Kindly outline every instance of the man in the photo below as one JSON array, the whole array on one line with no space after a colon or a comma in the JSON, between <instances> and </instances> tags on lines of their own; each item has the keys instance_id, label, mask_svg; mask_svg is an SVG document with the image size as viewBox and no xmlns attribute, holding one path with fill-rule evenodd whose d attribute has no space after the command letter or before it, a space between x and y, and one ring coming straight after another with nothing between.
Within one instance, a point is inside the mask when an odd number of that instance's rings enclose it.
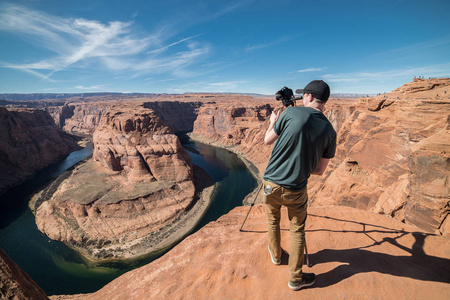
<instances>
[{"instance_id":1,"label":"man","mask_svg":"<svg viewBox=\"0 0 450 300\"><path fill-rule=\"evenodd\" d=\"M316 275L302 272L305 241L305 223L307 215L307 181L310 175L323 175L330 159L334 157L336 148L336 133L331 124L323 114L323 109L330 95L330 88L323 80L313 80L303 89L297 90L296 94L303 94L303 101L304 107L287 107L280 118L280 111L271 113L269 129L265 132L265 144L271 144L275 142L269 162L263 177L264 191L264 196L263 200L266 206L268 221L269 245L268 249L273 263L279 265L281 260L280 221L280 212L282 204L287 207L290 224L291 243L290 247L289 264L290 279L288 285L294 291L314 284Z\"/></svg>"}]
</instances>

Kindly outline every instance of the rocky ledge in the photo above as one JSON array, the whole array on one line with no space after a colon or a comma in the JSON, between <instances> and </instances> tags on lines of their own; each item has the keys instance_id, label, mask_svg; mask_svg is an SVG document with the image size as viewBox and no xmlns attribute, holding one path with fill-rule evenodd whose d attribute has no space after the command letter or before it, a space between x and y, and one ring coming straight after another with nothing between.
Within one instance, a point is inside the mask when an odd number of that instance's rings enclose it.
<instances>
[{"instance_id":1,"label":"rocky ledge","mask_svg":"<svg viewBox=\"0 0 450 300\"><path fill-rule=\"evenodd\" d=\"M312 268L304 266L303 271L316 273L316 285L298 292L291 291L287 285L289 278L287 262L289 254L289 223L286 210L282 210L282 246L284 250L281 265L273 265L267 250L267 235L265 208L257 204L252 210L241 233L239 229L249 208L239 207L185 239L167 254L152 263L122 275L95 293L82 297L87 300L102 299L295 299L311 299L443 299L450 294L450 240L445 237L432 235L388 217L348 207L310 207L306 230L307 245Z\"/></svg>"}]
</instances>

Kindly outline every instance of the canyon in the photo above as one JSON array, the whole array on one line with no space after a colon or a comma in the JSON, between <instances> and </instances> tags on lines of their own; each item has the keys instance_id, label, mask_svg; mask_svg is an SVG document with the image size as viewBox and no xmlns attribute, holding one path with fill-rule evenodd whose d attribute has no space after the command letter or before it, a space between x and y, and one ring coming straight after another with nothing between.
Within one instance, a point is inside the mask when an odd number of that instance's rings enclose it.
<instances>
[{"instance_id":1,"label":"canyon","mask_svg":"<svg viewBox=\"0 0 450 300\"><path fill-rule=\"evenodd\" d=\"M205 178L195 185L192 161L178 138L152 110L133 106L129 110L123 106L119 109L113 108L104 114L93 135L93 158L87 160L61 176L59 180L40 194L34 205L37 227L52 239L65 242L78 250L91 259L96 260L108 258L129 258L143 255L166 247L168 238L161 238L176 223L182 222L192 214L200 216L206 207L207 201L198 201L203 190ZM187 227L185 233L192 228Z\"/></svg>"},{"instance_id":2,"label":"canyon","mask_svg":"<svg viewBox=\"0 0 450 300\"><path fill-rule=\"evenodd\" d=\"M305 289L305 295L324 297L360 297L377 298L410 295L414 298L439 298L450 292L449 248L450 222L447 217L450 209L449 182L450 78L428 79L417 79L389 93L355 100L330 99L324 112L338 133L338 149L325 174L309 180L310 220L307 224L308 249L315 264L312 269L320 278L319 288ZM90 249L88 255L93 254L94 258L121 257L121 247L132 254L131 248L156 231L167 226L193 207L199 196L193 176L193 169L175 133L188 133L194 139L225 148L240 155L257 177L261 177L273 147L262 142L270 113L282 105L274 99L236 95L195 94L167 96L163 98L71 103L46 109L63 130L94 135L94 158L75 167L43 198L35 203L36 219L39 228L50 237ZM238 233L238 229L245 216L247 207L239 207L186 239L157 261L123 275L94 294L73 296L52 296L52 299L115 299L149 297L182 299L186 294L191 298L221 297L234 298L295 298L295 293L274 286L287 284L287 268L273 269L267 261L264 207L257 204L251 213L244 233ZM283 232L283 246L289 249L288 232ZM261 201L255 191L245 200L246 205L255 197ZM283 218L283 228L288 228L287 220ZM369 286L360 286L360 282L370 282Z\"/></svg>"},{"instance_id":3,"label":"canyon","mask_svg":"<svg viewBox=\"0 0 450 300\"><path fill-rule=\"evenodd\" d=\"M7 109L0 106L0 170L0 194L4 193L8 189L19 184L25 180L31 177L39 170L62 159L78 147L77 144L78 139L55 126L53 119L47 112L37 109Z\"/></svg>"}]
</instances>

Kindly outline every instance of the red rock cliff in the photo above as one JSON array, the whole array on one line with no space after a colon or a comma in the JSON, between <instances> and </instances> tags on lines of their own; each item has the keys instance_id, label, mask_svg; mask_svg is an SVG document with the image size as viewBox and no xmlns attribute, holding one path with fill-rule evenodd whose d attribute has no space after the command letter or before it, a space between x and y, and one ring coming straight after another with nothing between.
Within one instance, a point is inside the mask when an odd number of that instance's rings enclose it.
<instances>
[{"instance_id":1,"label":"red rock cliff","mask_svg":"<svg viewBox=\"0 0 450 300\"><path fill-rule=\"evenodd\" d=\"M263 141L264 139L265 127L268 126L267 120L273 109L273 103L269 104L272 101L262 100L255 100L250 98L239 101L228 101L230 102L218 101L210 102L203 105L199 110L198 116L194 124L193 131L194 135L199 138L208 140L232 149L234 151L244 155L248 159L257 166L260 171L265 169L272 147L264 145Z\"/></svg>"},{"instance_id":2,"label":"red rock cliff","mask_svg":"<svg viewBox=\"0 0 450 300\"><path fill-rule=\"evenodd\" d=\"M173 132L177 133L188 132L192 132L193 130L194 123L197 118L198 113L198 109L202 106L202 102L196 101L154 101L145 103L142 105L146 108L152 109Z\"/></svg>"},{"instance_id":3,"label":"red rock cliff","mask_svg":"<svg viewBox=\"0 0 450 300\"><path fill-rule=\"evenodd\" d=\"M133 108L134 112L125 113L123 109L109 112L102 118L102 122L93 135L94 145L93 158L114 171L124 171L128 179L139 181L139 177L150 178L149 180L181 182L192 179L192 164L189 156L182 146L178 138L152 110Z\"/></svg>"},{"instance_id":4,"label":"red rock cliff","mask_svg":"<svg viewBox=\"0 0 450 300\"><path fill-rule=\"evenodd\" d=\"M57 128L53 120L47 112L35 109L7 109L0 107L0 194L8 188L13 186L32 176L37 171L63 158L76 148L76 141L73 137Z\"/></svg>"},{"instance_id":5,"label":"red rock cliff","mask_svg":"<svg viewBox=\"0 0 450 300\"><path fill-rule=\"evenodd\" d=\"M68 132L75 133L81 133L89 135L92 135L99 124L101 117L115 104L104 102L96 102L94 103L69 103L62 106L45 108L53 118L58 126Z\"/></svg>"}]
</instances>

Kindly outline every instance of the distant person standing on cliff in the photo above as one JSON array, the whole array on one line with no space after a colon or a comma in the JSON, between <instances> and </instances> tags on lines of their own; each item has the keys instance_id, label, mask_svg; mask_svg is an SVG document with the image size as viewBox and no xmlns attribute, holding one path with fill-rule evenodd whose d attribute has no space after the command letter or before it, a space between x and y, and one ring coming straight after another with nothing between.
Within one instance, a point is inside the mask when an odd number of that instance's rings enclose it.
<instances>
[{"instance_id":1,"label":"distant person standing on cliff","mask_svg":"<svg viewBox=\"0 0 450 300\"><path fill-rule=\"evenodd\" d=\"M289 258L289 267L290 279L288 285L292 290L296 290L313 285L315 281L315 274L302 272L304 258L305 236L305 223L307 216L307 182L310 175L322 175L327 167L329 160L334 157L336 148L336 133L328 119L323 115L323 110L330 95L330 88L323 80L313 80L303 89L297 90L296 94L303 94L303 101L304 107L287 107L283 114L272 112L270 119L270 124L265 134L265 144L271 144L275 142L268 165L263 177L264 191L263 200L265 204L268 218L269 252L273 263L277 265L281 263L281 242L280 227L281 209L283 205L287 207L290 224L290 230L291 240Z\"/></svg>"}]
</instances>

